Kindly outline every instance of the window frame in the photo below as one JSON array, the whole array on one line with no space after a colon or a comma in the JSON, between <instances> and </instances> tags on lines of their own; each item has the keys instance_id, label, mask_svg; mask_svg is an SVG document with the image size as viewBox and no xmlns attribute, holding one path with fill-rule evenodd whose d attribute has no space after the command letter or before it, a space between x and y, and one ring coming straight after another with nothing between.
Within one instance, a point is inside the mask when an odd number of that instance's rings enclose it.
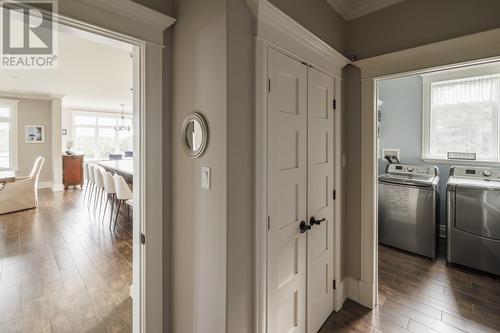
<instances>
[{"instance_id":1,"label":"window frame","mask_svg":"<svg viewBox=\"0 0 500 333\"><path fill-rule=\"evenodd\" d=\"M94 136L95 143L94 144L94 153L96 158L89 159L85 157L85 160L90 161L96 161L101 160L99 153L98 145L99 129L101 128L110 129L114 129L115 125L98 125L98 121L97 118L114 118L120 121L121 117L121 113L116 112L102 111L103 112L97 111L70 110L70 125L71 133L70 137L75 143L76 128L91 128L95 129ZM96 123L93 125L77 125L75 122L75 117L82 116L96 117ZM129 113L124 113L124 118L131 120L132 125L132 133L134 129L133 124L133 114ZM115 151L119 146L119 133L115 130Z\"/></svg>"},{"instance_id":2,"label":"window frame","mask_svg":"<svg viewBox=\"0 0 500 333\"><path fill-rule=\"evenodd\" d=\"M19 100L11 99L0 99L0 107L7 107L9 110L9 117L0 117L0 122L9 123L9 168L0 168L0 170L7 170L18 171L18 106Z\"/></svg>"},{"instance_id":3,"label":"window frame","mask_svg":"<svg viewBox=\"0 0 500 333\"><path fill-rule=\"evenodd\" d=\"M421 159L426 162L432 162L456 164L461 161L469 164L486 165L498 165L500 162L500 109L496 117L496 126L494 126L494 134L498 139L496 144L497 154L497 160L460 160L443 158L430 155L431 149L431 87L432 83L451 80L464 79L471 77L494 75L500 74L500 64L489 65L481 65L468 68L453 69L445 72L438 72L427 74L422 74L422 85L423 89L422 94L423 99L422 126L422 154Z\"/></svg>"}]
</instances>

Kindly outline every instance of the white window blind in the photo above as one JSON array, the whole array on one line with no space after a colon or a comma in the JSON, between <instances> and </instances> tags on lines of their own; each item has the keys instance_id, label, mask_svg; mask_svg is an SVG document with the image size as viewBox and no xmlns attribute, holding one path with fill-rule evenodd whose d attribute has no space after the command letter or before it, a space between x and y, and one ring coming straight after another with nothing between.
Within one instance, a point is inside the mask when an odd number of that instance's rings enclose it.
<instances>
[{"instance_id":1,"label":"white window blind","mask_svg":"<svg viewBox=\"0 0 500 333\"><path fill-rule=\"evenodd\" d=\"M0 100L0 170L13 170L17 169L17 150L18 152L17 143L17 101L13 100Z\"/></svg>"},{"instance_id":2,"label":"white window blind","mask_svg":"<svg viewBox=\"0 0 500 333\"><path fill-rule=\"evenodd\" d=\"M489 75L437 82L432 82L430 86L430 106L429 157L434 158L447 159L447 152L459 152L476 153L477 160L492 161L499 161L498 113L500 101L500 75Z\"/></svg>"}]
</instances>

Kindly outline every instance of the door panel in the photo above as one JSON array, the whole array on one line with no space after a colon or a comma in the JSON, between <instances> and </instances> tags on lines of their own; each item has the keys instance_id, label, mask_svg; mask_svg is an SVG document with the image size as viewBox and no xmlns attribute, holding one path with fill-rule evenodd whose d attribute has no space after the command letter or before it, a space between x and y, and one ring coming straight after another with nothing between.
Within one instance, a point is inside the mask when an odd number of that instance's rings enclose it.
<instances>
[{"instance_id":1,"label":"door panel","mask_svg":"<svg viewBox=\"0 0 500 333\"><path fill-rule=\"evenodd\" d=\"M308 263L308 309L307 313L308 327L308 332L317 332L321 327L333 310L333 209L334 205L333 198L334 186L333 182L334 168L333 160L334 152L334 115L333 110L334 88L334 79L323 73L313 68L309 68L308 73L308 202L308 217L314 216L316 220L325 219L320 225L314 225L308 233L308 247L307 251Z\"/></svg>"},{"instance_id":2,"label":"door panel","mask_svg":"<svg viewBox=\"0 0 500 333\"><path fill-rule=\"evenodd\" d=\"M307 66L270 48L269 53L269 74L271 85L268 101L268 212L270 223L268 235L268 333L292 332L306 332L306 233L299 233L299 224L306 219L306 209L307 145Z\"/></svg>"}]
</instances>

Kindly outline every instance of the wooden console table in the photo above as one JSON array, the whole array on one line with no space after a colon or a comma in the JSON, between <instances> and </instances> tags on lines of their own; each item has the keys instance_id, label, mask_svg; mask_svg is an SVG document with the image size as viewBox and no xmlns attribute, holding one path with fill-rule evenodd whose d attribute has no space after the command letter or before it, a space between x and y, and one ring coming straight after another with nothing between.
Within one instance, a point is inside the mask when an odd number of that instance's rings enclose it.
<instances>
[{"instance_id":1,"label":"wooden console table","mask_svg":"<svg viewBox=\"0 0 500 333\"><path fill-rule=\"evenodd\" d=\"M63 184L66 191L70 186L80 186L80 190L84 182L84 178L83 165L84 155L62 155L63 165Z\"/></svg>"}]
</instances>

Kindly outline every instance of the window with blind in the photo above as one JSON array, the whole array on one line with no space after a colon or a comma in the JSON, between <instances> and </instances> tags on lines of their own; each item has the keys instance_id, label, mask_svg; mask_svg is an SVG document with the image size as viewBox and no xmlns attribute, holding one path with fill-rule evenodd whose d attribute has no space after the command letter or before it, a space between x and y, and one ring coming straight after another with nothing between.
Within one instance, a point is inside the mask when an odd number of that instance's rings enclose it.
<instances>
[{"instance_id":1,"label":"window with blind","mask_svg":"<svg viewBox=\"0 0 500 333\"><path fill-rule=\"evenodd\" d=\"M478 161L499 161L499 133L500 81L500 75L483 75L449 80L427 82L427 93L427 102L425 97L423 103L428 105L424 110L424 158L439 159L447 159L448 152L469 153L475 153Z\"/></svg>"},{"instance_id":2,"label":"window with blind","mask_svg":"<svg viewBox=\"0 0 500 333\"><path fill-rule=\"evenodd\" d=\"M13 100L0 100L0 170L13 170L17 169L17 101Z\"/></svg>"},{"instance_id":3,"label":"window with blind","mask_svg":"<svg viewBox=\"0 0 500 333\"><path fill-rule=\"evenodd\" d=\"M133 150L133 129L129 131L116 131L114 126L121 125L122 121L119 114L109 113L104 113L78 112L72 111L72 121L73 137L76 151L85 154L85 160L98 160L107 159L109 154L115 154ZM123 121L123 125L132 126L132 119L128 114Z\"/></svg>"}]
</instances>

